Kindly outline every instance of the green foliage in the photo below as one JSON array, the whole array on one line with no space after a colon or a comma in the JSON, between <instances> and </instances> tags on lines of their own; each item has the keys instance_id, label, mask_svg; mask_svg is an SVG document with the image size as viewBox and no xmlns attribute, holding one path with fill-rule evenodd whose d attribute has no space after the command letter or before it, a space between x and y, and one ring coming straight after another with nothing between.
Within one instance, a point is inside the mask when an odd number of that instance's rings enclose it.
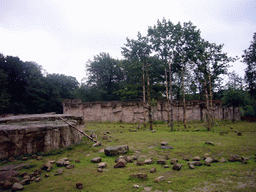
<instances>
[{"instance_id":1,"label":"green foliage","mask_svg":"<svg viewBox=\"0 0 256 192\"><path fill-rule=\"evenodd\" d=\"M247 67L245 71L245 79L247 83L249 92L251 96L255 98L256 100L256 33L254 33L253 38L253 42L252 40L251 44L248 49L244 50L244 54L242 55L243 59L243 62L246 63Z\"/></svg>"},{"instance_id":2,"label":"green foliage","mask_svg":"<svg viewBox=\"0 0 256 192\"><path fill-rule=\"evenodd\" d=\"M1 83L0 92L0 114L7 113L12 113L16 114L25 113L36 113L53 112L62 113L62 99L74 99L74 90L78 88L78 84L79 84L75 78L63 75L55 74L49 74L45 76L43 74L43 70L41 66L34 62L25 62L21 61L18 57L7 56L5 57L0 54L0 85Z\"/></svg>"},{"instance_id":3,"label":"green foliage","mask_svg":"<svg viewBox=\"0 0 256 192\"><path fill-rule=\"evenodd\" d=\"M122 70L120 66L120 61L117 60L110 57L111 56L107 53L101 53L98 55L94 56L94 60L93 61L89 60L87 61L86 66L88 73L88 79L84 88L85 88L84 93L87 88L88 91L92 90L96 90L98 95L101 100L106 101L110 101L119 99L115 93L120 87L120 82L122 82L123 78L124 78Z\"/></svg>"}]
</instances>

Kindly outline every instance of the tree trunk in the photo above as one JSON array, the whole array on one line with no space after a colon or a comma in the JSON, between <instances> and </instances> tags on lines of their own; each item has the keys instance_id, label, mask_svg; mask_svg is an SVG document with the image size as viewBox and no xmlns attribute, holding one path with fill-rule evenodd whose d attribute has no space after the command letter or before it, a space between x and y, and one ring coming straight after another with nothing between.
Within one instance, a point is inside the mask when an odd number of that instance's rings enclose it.
<instances>
[{"instance_id":1,"label":"tree trunk","mask_svg":"<svg viewBox=\"0 0 256 192\"><path fill-rule=\"evenodd\" d=\"M167 113L168 127L170 127L170 114L169 110L170 104L169 96L168 83L168 79L167 68L165 68L165 73L166 87L166 93L167 107Z\"/></svg>"},{"instance_id":2,"label":"tree trunk","mask_svg":"<svg viewBox=\"0 0 256 192\"><path fill-rule=\"evenodd\" d=\"M210 99L210 114L211 126L215 125L214 124L213 109L213 105L212 100L213 96L211 86L211 74L209 69L209 85Z\"/></svg>"},{"instance_id":3,"label":"tree trunk","mask_svg":"<svg viewBox=\"0 0 256 192\"><path fill-rule=\"evenodd\" d=\"M146 98L145 83L145 65L143 61L143 106L145 109L146 103ZM144 120L143 125L144 123L144 129L146 126L146 117L145 119L146 115L145 111L143 108L144 113L144 117L143 122Z\"/></svg>"},{"instance_id":4,"label":"tree trunk","mask_svg":"<svg viewBox=\"0 0 256 192\"><path fill-rule=\"evenodd\" d=\"M152 113L152 110L150 100L151 100L150 97L150 83L148 71L148 65L146 60L146 70L147 86L147 95L148 109L148 113L150 128L150 130L153 130Z\"/></svg>"},{"instance_id":5,"label":"tree trunk","mask_svg":"<svg viewBox=\"0 0 256 192\"><path fill-rule=\"evenodd\" d=\"M209 115L210 117L209 112L209 101L207 88L206 84L206 80L204 83L205 89L206 104L206 119L207 123L206 121L206 127L209 132L210 130L210 126L211 128L210 123L211 125L210 121L210 119Z\"/></svg>"},{"instance_id":6,"label":"tree trunk","mask_svg":"<svg viewBox=\"0 0 256 192\"><path fill-rule=\"evenodd\" d=\"M182 84L183 98L183 120L184 128L186 128L187 127L186 122L187 121L186 116L186 108L185 98L185 94L184 79L184 75L185 71L184 67L185 68L182 60Z\"/></svg>"},{"instance_id":7,"label":"tree trunk","mask_svg":"<svg viewBox=\"0 0 256 192\"><path fill-rule=\"evenodd\" d=\"M170 101L169 104L170 102L170 107L171 115L170 113L171 117L170 118L171 122L170 127L171 125L171 131L173 131L173 100L172 85L172 76L171 65L171 61L169 61L169 84L170 98L169 96Z\"/></svg>"}]
</instances>

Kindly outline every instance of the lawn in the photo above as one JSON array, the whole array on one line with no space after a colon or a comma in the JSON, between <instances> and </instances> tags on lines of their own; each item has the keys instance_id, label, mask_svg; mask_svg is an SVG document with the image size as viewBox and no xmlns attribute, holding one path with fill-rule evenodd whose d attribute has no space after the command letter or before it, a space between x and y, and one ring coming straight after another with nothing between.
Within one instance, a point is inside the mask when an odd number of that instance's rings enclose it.
<instances>
[{"instance_id":1,"label":"lawn","mask_svg":"<svg viewBox=\"0 0 256 192\"><path fill-rule=\"evenodd\" d=\"M184 129L181 123L175 122L174 127L174 131L170 133L170 128L165 123L154 124L155 133L142 126L138 130L138 124L112 123L99 123L93 122L85 124L84 131L88 134L93 131L97 135L98 139L103 145L99 147L92 147L93 142L91 142L85 137L82 143L63 150L53 151L43 155L43 160L38 160L29 158L30 168L20 170L20 174L25 171L29 173L39 168L45 163L50 160L57 160L66 157L76 166L72 169L65 169L62 175L54 176L58 168L55 164L51 172L42 171L42 180L38 183L34 181L30 184L24 186L24 191L58 191L62 192L73 191L104 192L111 191L115 192L128 191L143 191L145 187L151 188L151 191L222 191L256 191L256 164L255 160L256 150L256 123L242 122L217 122L211 131L207 131L203 124L199 122L192 122L188 123L188 128ZM153 164L139 166L133 163L127 163L125 168L114 168L116 157L107 157L101 150L109 146L118 146L120 145L129 145L129 152L125 155L130 156L135 155L141 162L147 158L153 158ZM183 160L184 157L189 157L190 161L196 156L202 157L207 153L219 160L224 157L227 161L226 163L211 163L211 166L195 166L195 169L189 169L187 161ZM103 162L107 162L107 166L102 173L97 171L97 164L90 162L93 157L101 157ZM236 155L240 157L248 157L247 165L241 162L228 162L230 155ZM149 178L146 180L133 179L129 176L134 173L146 173ZM173 158L178 159L178 163L183 165L180 171L173 170L170 161ZM174 149L161 149L160 145L162 141L166 141ZM164 165L157 164L158 159L165 159L170 168L164 168ZM164 176L165 180L156 184L155 179L160 176ZM76 189L76 183L83 183L83 189ZM156 173L150 173L150 169L156 167ZM51 176L47 178L43 177L47 172ZM136 183L140 187L137 189L133 187ZM107 135L108 139L103 140L103 135ZM237 136L237 132L242 132L241 136ZM211 141L214 145L205 144ZM75 160L80 160L80 163L76 163ZM15 163L20 163L23 161L19 160ZM204 159L200 161L204 164Z\"/></svg>"}]
</instances>

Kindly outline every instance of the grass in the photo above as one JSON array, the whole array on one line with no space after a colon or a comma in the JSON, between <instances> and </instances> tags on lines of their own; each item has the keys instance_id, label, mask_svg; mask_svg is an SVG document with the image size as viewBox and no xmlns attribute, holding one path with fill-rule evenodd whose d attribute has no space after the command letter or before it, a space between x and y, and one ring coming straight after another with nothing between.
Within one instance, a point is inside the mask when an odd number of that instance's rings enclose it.
<instances>
[{"instance_id":1,"label":"grass","mask_svg":"<svg viewBox=\"0 0 256 192\"><path fill-rule=\"evenodd\" d=\"M31 159L27 160L33 165L27 169L20 170L20 173L26 171L29 173L40 167L49 160L57 160L61 158L68 157L72 164L76 164L74 169L64 169L64 173L59 176L53 176L58 168L55 164L49 178L44 178L45 171L43 170L42 179L39 183L33 182L29 185L24 186L25 191L58 191L62 192L73 191L103 192L112 191L143 191L144 187L151 187L153 191L217 191L256 191L256 163L254 159L256 152L256 123L238 122L234 123L228 122L218 122L212 130L208 132L201 122L192 122L187 125L191 127L184 130L180 122L175 122L174 127L175 131L171 132L167 124L159 123L154 124L155 133L153 133L142 126L137 132L130 132L129 129L137 129L138 124L106 123L85 123L85 130L89 133L92 129L97 135L99 140L104 145L97 148L93 148L91 143L86 138L82 144L73 146L68 149L60 150L56 153L54 151L47 153L41 161ZM115 161L116 157L108 157L98 151L109 146L115 146L128 144L130 149L127 155L136 155L142 158L153 158L154 164L139 166L129 162L125 168L114 169ZM195 156L203 157L204 153L209 153L212 157L228 159L230 155L236 154L240 156L251 157L246 165L240 162L212 163L210 167L204 165L191 170L183 159L185 155L191 159ZM173 170L169 160L166 161L170 168L164 168L163 165L156 164L157 160L168 155L171 158L177 158L180 164L184 165L180 171ZM107 167L103 173L97 172L97 164L91 163L91 158L101 156L103 162L107 162ZM148 180L141 180L130 178L130 174L139 172L148 174ZM159 148L161 141L167 141L174 149L168 150ZM165 176L165 182L156 183L153 181L159 176ZM102 140L103 135L107 131L111 132L108 135L112 141ZM84 187L82 190L78 190L75 185L79 182L83 183ZM158 171L150 174L149 170L155 166ZM139 189L132 188L134 184L140 185ZM212 141L214 145L205 144L206 141ZM242 132L242 136L237 136L236 131ZM76 158L80 160L80 163L75 163ZM171 185L166 182L171 180ZM199 128L199 132L194 130ZM219 134L224 131L224 135Z\"/></svg>"}]
</instances>

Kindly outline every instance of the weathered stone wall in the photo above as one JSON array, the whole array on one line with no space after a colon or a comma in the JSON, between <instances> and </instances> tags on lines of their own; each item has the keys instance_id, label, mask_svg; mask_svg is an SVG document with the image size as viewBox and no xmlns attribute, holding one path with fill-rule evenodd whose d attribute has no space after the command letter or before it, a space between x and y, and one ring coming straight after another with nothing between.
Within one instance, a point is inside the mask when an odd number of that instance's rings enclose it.
<instances>
[{"instance_id":1,"label":"weathered stone wall","mask_svg":"<svg viewBox=\"0 0 256 192\"><path fill-rule=\"evenodd\" d=\"M63 113L65 114L82 115L85 121L103 121L118 122L120 121L129 123L142 122L144 121L144 117L148 122L148 116L146 107L141 101L123 102L82 102L79 100L65 100L63 103ZM187 116L187 121L193 121L204 120L206 115L206 111L205 102L199 101L186 101ZM233 107L224 108L221 101L213 101L213 113L215 119L224 120L233 120ZM153 121L167 121L167 102L163 101L159 101L153 109ZM174 101L174 105L173 110L174 121L182 121L183 117L183 109L181 101ZM240 115L239 108L235 108L234 113L235 120L240 120L241 116Z\"/></svg>"},{"instance_id":2,"label":"weathered stone wall","mask_svg":"<svg viewBox=\"0 0 256 192\"><path fill-rule=\"evenodd\" d=\"M24 116L5 118L0 119L0 158L6 158L17 155L21 155L33 153L38 152L47 152L53 150L70 146L72 144L78 143L82 138L81 134L66 123L60 120L57 116L62 116L62 118L68 118L70 123L75 126L79 128L83 128L83 122L82 117L69 115L46 115L42 116L38 115L31 115L29 116Z\"/></svg>"}]
</instances>

